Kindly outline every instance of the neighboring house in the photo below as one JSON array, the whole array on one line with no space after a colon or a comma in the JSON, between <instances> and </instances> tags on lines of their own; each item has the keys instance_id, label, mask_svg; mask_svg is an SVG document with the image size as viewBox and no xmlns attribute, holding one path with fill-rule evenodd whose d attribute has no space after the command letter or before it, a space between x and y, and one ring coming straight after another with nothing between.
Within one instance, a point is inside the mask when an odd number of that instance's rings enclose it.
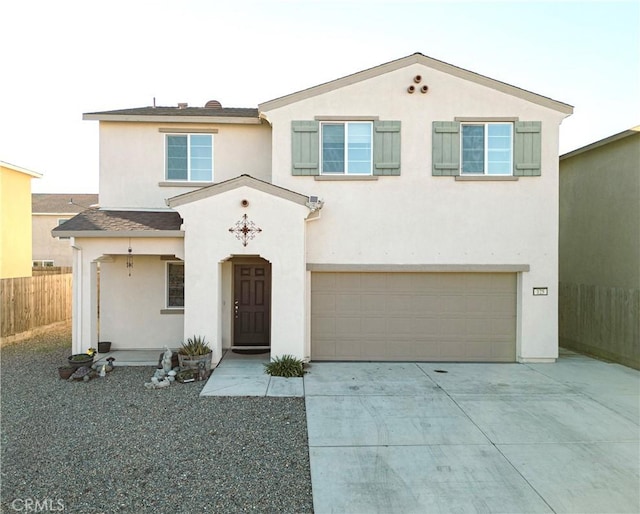
<instances>
[{"instance_id":1,"label":"neighboring house","mask_svg":"<svg viewBox=\"0 0 640 514\"><path fill-rule=\"evenodd\" d=\"M214 361L220 360L224 349L269 349L273 357L288 354L307 360L396 360L550 362L558 357L557 292L558 274L558 134L561 121L573 112L571 106L419 54L403 58L258 105L258 109L223 108L213 100L204 107L147 107L85 114L83 119L100 121L100 209L86 210L54 231L54 235L74 237L74 351L95 346L98 335L97 271L100 267L99 338L113 342L114 349L174 347L189 336L202 335L214 345Z\"/></svg>"},{"instance_id":2,"label":"neighboring house","mask_svg":"<svg viewBox=\"0 0 640 514\"><path fill-rule=\"evenodd\" d=\"M26 277L32 275L32 264L31 260L32 250L31 203L31 179L42 177L42 174L15 165L0 161L0 278L7 278Z\"/></svg>"},{"instance_id":3,"label":"neighboring house","mask_svg":"<svg viewBox=\"0 0 640 514\"><path fill-rule=\"evenodd\" d=\"M589 353L640 369L640 125L571 152L560 157L560 342L562 346Z\"/></svg>"},{"instance_id":4,"label":"neighboring house","mask_svg":"<svg viewBox=\"0 0 640 514\"><path fill-rule=\"evenodd\" d=\"M32 260L34 266L72 266L72 249L67 238L53 237L51 231L63 222L70 219L87 208L96 206L98 202L98 194L39 194L33 193L32 198Z\"/></svg>"}]
</instances>

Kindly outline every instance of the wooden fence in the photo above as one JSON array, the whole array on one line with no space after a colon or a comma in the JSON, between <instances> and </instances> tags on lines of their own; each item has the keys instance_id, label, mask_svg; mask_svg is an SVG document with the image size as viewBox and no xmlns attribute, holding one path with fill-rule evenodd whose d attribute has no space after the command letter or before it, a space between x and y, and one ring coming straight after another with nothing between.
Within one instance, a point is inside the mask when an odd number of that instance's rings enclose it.
<instances>
[{"instance_id":1,"label":"wooden fence","mask_svg":"<svg viewBox=\"0 0 640 514\"><path fill-rule=\"evenodd\" d=\"M29 335L38 328L53 324L70 320L72 316L72 273L63 274L44 274L28 277L4 279L0 280L0 341L7 341Z\"/></svg>"},{"instance_id":2,"label":"wooden fence","mask_svg":"<svg viewBox=\"0 0 640 514\"><path fill-rule=\"evenodd\" d=\"M68 274L72 273L72 267L52 266L43 266L35 267L35 265L32 269L32 275L35 276L50 274Z\"/></svg>"},{"instance_id":3,"label":"wooden fence","mask_svg":"<svg viewBox=\"0 0 640 514\"><path fill-rule=\"evenodd\" d=\"M607 359L640 370L640 290L570 283L560 283L559 296L559 333L561 346Z\"/></svg>"}]
</instances>

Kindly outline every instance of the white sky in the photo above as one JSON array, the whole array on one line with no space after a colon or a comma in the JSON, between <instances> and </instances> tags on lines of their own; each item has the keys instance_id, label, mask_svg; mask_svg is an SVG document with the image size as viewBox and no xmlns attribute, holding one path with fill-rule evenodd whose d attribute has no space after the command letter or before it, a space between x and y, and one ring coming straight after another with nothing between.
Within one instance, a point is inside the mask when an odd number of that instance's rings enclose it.
<instances>
[{"instance_id":1,"label":"white sky","mask_svg":"<svg viewBox=\"0 0 640 514\"><path fill-rule=\"evenodd\" d=\"M614 1L550 1L338 0L1 0L0 5L0 160L45 174L42 179L32 181L33 192L98 192L98 121L82 121L82 113L152 105L154 96L158 106L187 102L194 107L214 98L227 107L248 107L417 52L575 106L575 113L561 125L560 152L564 153L640 124L640 0Z\"/></svg>"}]
</instances>

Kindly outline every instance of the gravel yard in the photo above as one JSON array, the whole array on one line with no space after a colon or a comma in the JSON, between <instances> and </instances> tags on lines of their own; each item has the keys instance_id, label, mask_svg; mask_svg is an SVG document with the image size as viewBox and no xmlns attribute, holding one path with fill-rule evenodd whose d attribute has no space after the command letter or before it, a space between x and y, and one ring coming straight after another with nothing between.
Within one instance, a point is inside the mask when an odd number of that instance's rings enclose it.
<instances>
[{"instance_id":1,"label":"gravel yard","mask_svg":"<svg viewBox=\"0 0 640 514\"><path fill-rule=\"evenodd\" d=\"M143 385L154 373L151 367L120 367L102 379L70 383L58 378L57 367L65 364L70 351L70 330L67 326L27 341L4 346L1 351L1 512L25 511L29 501L44 503L50 510L77 513L125 512L140 513L225 513L248 512L273 513L302 513L313 512L304 398L241 397L198 397L205 382L172 385L169 389L146 390Z\"/></svg>"}]
</instances>

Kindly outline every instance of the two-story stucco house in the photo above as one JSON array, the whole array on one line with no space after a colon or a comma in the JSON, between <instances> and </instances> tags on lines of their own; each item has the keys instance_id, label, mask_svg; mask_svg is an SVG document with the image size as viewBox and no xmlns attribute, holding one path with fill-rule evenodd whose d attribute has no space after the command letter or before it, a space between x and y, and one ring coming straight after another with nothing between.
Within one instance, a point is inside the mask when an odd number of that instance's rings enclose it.
<instances>
[{"instance_id":1,"label":"two-story stucco house","mask_svg":"<svg viewBox=\"0 0 640 514\"><path fill-rule=\"evenodd\" d=\"M257 109L225 108L213 100L204 107L149 107L85 114L84 118L100 122L100 208L83 212L53 232L70 238L74 253L74 351L84 350L100 339L112 341L114 349L172 348L191 335L203 335L214 345L214 361L219 361L225 349L269 349L272 357L288 354L307 360L402 360L536 362L554 361L558 352L558 125L573 111L571 106L416 53L392 62L260 104ZM99 266L100 295L96 286Z\"/></svg>"}]
</instances>

